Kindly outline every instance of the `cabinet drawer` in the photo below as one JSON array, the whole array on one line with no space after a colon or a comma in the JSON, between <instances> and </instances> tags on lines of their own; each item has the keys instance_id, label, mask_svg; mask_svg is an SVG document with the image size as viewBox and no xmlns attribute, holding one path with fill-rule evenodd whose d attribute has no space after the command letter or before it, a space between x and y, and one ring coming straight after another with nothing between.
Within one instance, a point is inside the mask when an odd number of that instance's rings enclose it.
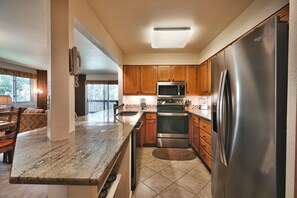
<instances>
[{"instance_id":1,"label":"cabinet drawer","mask_svg":"<svg viewBox=\"0 0 297 198\"><path fill-rule=\"evenodd\" d=\"M201 138L206 141L210 146L211 144L211 136L203 130L202 131L200 127L200 138Z\"/></svg>"},{"instance_id":2,"label":"cabinet drawer","mask_svg":"<svg viewBox=\"0 0 297 198\"><path fill-rule=\"evenodd\" d=\"M210 123L205 121L201 119L200 120L200 128L202 129L209 134L211 134L211 124Z\"/></svg>"},{"instance_id":3,"label":"cabinet drawer","mask_svg":"<svg viewBox=\"0 0 297 198\"><path fill-rule=\"evenodd\" d=\"M156 119L156 113L146 113L146 119Z\"/></svg>"},{"instance_id":4,"label":"cabinet drawer","mask_svg":"<svg viewBox=\"0 0 297 198\"><path fill-rule=\"evenodd\" d=\"M197 124L198 126L199 122L198 116L194 115L192 115L192 121L196 124Z\"/></svg>"},{"instance_id":5,"label":"cabinet drawer","mask_svg":"<svg viewBox=\"0 0 297 198\"><path fill-rule=\"evenodd\" d=\"M211 156L204 150L202 146L200 146L200 156L209 168L211 168Z\"/></svg>"},{"instance_id":6,"label":"cabinet drawer","mask_svg":"<svg viewBox=\"0 0 297 198\"><path fill-rule=\"evenodd\" d=\"M211 157L211 146L207 143L206 142L206 141L201 138L200 139L200 145Z\"/></svg>"}]
</instances>

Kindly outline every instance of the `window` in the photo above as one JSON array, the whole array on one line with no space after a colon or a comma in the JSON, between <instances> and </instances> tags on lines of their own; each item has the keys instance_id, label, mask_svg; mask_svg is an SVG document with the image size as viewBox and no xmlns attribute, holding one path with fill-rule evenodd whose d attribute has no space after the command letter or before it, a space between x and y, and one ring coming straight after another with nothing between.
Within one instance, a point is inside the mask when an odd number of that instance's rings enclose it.
<instances>
[{"instance_id":1,"label":"window","mask_svg":"<svg viewBox=\"0 0 297 198\"><path fill-rule=\"evenodd\" d=\"M31 100L31 78L17 77L9 75L0 74L0 95L10 95L14 103L19 102L30 102Z\"/></svg>"},{"instance_id":2,"label":"window","mask_svg":"<svg viewBox=\"0 0 297 198\"><path fill-rule=\"evenodd\" d=\"M118 99L118 85L116 84L89 84L87 85L88 95L88 113L92 113L104 110L113 109L113 105L117 103Z\"/></svg>"}]
</instances>

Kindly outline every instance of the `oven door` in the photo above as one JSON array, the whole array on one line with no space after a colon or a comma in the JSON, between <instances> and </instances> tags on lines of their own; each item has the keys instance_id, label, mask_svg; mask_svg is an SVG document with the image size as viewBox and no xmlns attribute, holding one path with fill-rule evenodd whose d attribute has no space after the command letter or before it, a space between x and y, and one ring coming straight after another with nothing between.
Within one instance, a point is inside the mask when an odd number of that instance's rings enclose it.
<instances>
[{"instance_id":1,"label":"oven door","mask_svg":"<svg viewBox=\"0 0 297 198\"><path fill-rule=\"evenodd\" d=\"M158 147L188 147L188 140L189 136L188 131L188 113L178 113L158 112L157 121L157 129Z\"/></svg>"}]
</instances>

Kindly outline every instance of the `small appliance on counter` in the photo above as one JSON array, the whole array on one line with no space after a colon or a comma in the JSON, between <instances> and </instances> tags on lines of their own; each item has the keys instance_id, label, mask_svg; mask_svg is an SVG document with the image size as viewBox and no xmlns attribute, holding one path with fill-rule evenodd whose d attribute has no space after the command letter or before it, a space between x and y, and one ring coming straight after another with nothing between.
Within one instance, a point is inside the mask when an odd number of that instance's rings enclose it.
<instances>
[{"instance_id":1,"label":"small appliance on counter","mask_svg":"<svg viewBox=\"0 0 297 198\"><path fill-rule=\"evenodd\" d=\"M146 99L144 98L140 98L140 106L141 110L144 110L146 107Z\"/></svg>"},{"instance_id":2,"label":"small appliance on counter","mask_svg":"<svg viewBox=\"0 0 297 198\"><path fill-rule=\"evenodd\" d=\"M205 97L201 97L201 110L208 110L207 97L203 96Z\"/></svg>"}]
</instances>

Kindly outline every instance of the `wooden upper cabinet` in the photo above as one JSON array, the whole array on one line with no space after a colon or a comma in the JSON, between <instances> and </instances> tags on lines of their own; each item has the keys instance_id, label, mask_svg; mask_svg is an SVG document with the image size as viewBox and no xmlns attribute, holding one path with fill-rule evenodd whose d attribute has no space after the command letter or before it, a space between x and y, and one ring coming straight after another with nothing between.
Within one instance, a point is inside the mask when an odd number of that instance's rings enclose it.
<instances>
[{"instance_id":1,"label":"wooden upper cabinet","mask_svg":"<svg viewBox=\"0 0 297 198\"><path fill-rule=\"evenodd\" d=\"M186 75L186 67L184 66L158 66L158 81L168 82L171 81L185 81Z\"/></svg>"},{"instance_id":2,"label":"wooden upper cabinet","mask_svg":"<svg viewBox=\"0 0 297 198\"><path fill-rule=\"evenodd\" d=\"M200 65L201 70L201 74L200 78L201 76L200 83L201 93L202 95L206 95L207 93L207 87L208 89L207 84L207 62L208 61L204 62Z\"/></svg>"},{"instance_id":3,"label":"wooden upper cabinet","mask_svg":"<svg viewBox=\"0 0 297 198\"><path fill-rule=\"evenodd\" d=\"M171 81L170 68L170 66L158 66L158 81L162 81L164 82Z\"/></svg>"},{"instance_id":4,"label":"wooden upper cabinet","mask_svg":"<svg viewBox=\"0 0 297 198\"><path fill-rule=\"evenodd\" d=\"M198 96L202 95L201 88L201 68L199 65L197 68L197 95L200 95Z\"/></svg>"},{"instance_id":5,"label":"wooden upper cabinet","mask_svg":"<svg viewBox=\"0 0 297 198\"><path fill-rule=\"evenodd\" d=\"M157 74L157 66L141 66L141 68L140 75L141 73L140 80L140 94L149 95L156 95Z\"/></svg>"},{"instance_id":6,"label":"wooden upper cabinet","mask_svg":"<svg viewBox=\"0 0 297 198\"><path fill-rule=\"evenodd\" d=\"M197 71L198 77L197 85L198 87L197 89L198 95L204 95L202 96L211 95L211 62L212 61L208 60L204 62L198 67L198 73Z\"/></svg>"},{"instance_id":7,"label":"wooden upper cabinet","mask_svg":"<svg viewBox=\"0 0 297 198\"><path fill-rule=\"evenodd\" d=\"M140 71L140 67L138 66L124 66L123 79L124 81L123 86L124 86L123 93L127 95L139 94L139 83Z\"/></svg>"},{"instance_id":8,"label":"wooden upper cabinet","mask_svg":"<svg viewBox=\"0 0 297 198\"><path fill-rule=\"evenodd\" d=\"M211 95L211 62L209 59L207 62L208 67L207 65L207 89L208 95Z\"/></svg>"},{"instance_id":9,"label":"wooden upper cabinet","mask_svg":"<svg viewBox=\"0 0 297 198\"><path fill-rule=\"evenodd\" d=\"M156 95L157 72L157 66L124 66L123 73L123 82L124 80L123 87L124 85L123 91L124 95Z\"/></svg>"},{"instance_id":10,"label":"wooden upper cabinet","mask_svg":"<svg viewBox=\"0 0 297 198\"><path fill-rule=\"evenodd\" d=\"M186 70L185 66L171 66L171 77L172 81L185 81L186 79L185 80L186 74Z\"/></svg>"},{"instance_id":11,"label":"wooden upper cabinet","mask_svg":"<svg viewBox=\"0 0 297 198\"><path fill-rule=\"evenodd\" d=\"M190 95L197 95L197 66L186 66L186 85L187 93L185 94Z\"/></svg>"}]
</instances>

